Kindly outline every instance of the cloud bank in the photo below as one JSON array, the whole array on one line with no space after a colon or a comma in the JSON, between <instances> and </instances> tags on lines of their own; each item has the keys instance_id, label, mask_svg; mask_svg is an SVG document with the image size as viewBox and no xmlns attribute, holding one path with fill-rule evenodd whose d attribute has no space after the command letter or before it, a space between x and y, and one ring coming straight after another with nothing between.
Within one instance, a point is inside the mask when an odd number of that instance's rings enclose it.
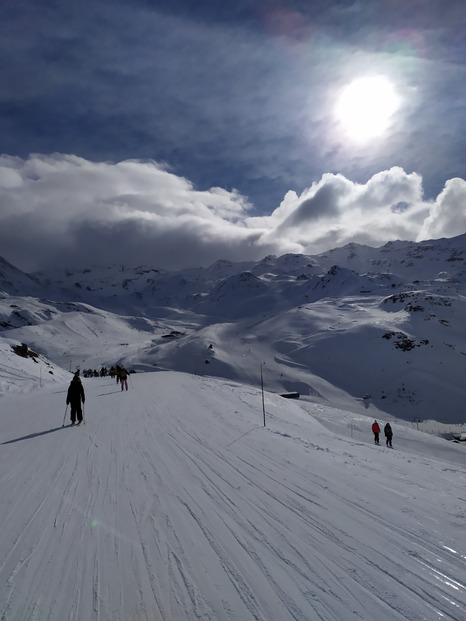
<instances>
[{"instance_id":1,"label":"cloud bank","mask_svg":"<svg viewBox=\"0 0 466 621\"><path fill-rule=\"evenodd\" d=\"M419 241L423 239L455 236L466 231L466 181L458 178L447 181L441 193L433 200L423 200L423 180L419 174L396 167L375 174L363 184L354 182L339 174L325 174L299 195L292 190L288 191L280 205L268 215L255 215L254 206L238 192L215 187L205 190L196 189L190 181L174 174L155 161L92 162L73 155L31 155L27 159L0 155L0 256L27 272L39 271L54 266L87 266L98 264L148 265L169 269L208 265L220 258L234 261L257 260L268 254L298 253L315 254L351 242L377 246L396 239Z\"/></svg>"}]
</instances>

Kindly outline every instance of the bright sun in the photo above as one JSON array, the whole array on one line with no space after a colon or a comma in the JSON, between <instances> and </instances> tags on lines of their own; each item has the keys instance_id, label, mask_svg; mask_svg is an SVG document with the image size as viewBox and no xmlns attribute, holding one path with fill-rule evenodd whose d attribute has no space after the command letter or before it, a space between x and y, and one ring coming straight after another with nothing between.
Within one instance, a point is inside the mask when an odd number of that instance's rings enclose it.
<instances>
[{"instance_id":1,"label":"bright sun","mask_svg":"<svg viewBox=\"0 0 466 621\"><path fill-rule=\"evenodd\" d=\"M400 101L391 82L385 77L366 77L354 80L344 89L337 103L335 112L337 117L349 133L351 137L359 141L364 141L379 136L385 132L389 126L391 117L398 108Z\"/></svg>"}]
</instances>

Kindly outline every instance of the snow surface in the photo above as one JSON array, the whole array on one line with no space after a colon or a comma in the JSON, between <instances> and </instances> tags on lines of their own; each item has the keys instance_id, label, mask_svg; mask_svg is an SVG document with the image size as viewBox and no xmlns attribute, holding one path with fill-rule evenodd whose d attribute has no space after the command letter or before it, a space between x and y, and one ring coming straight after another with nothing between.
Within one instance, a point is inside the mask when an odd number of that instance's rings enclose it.
<instances>
[{"instance_id":1,"label":"snow surface","mask_svg":"<svg viewBox=\"0 0 466 621\"><path fill-rule=\"evenodd\" d=\"M464 445L451 443L393 422L393 449L373 445L370 416L265 393L265 428L260 388L227 380L168 371L130 375L129 390L123 393L111 378L84 379L86 425L62 428L68 379L54 374L36 390L31 382L13 382L17 392L9 391L1 398L0 431L0 619L4 621L195 621L297 621L435 621L464 621L466 617L466 453Z\"/></svg>"}]
</instances>

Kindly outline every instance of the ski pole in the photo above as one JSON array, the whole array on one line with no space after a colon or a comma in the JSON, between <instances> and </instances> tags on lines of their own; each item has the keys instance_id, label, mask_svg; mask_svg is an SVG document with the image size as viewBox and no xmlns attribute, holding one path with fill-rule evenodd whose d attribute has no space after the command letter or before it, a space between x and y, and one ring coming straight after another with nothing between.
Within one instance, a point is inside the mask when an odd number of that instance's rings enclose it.
<instances>
[{"instance_id":1,"label":"ski pole","mask_svg":"<svg viewBox=\"0 0 466 621\"><path fill-rule=\"evenodd\" d=\"M68 407L68 404L67 404L65 409L65 413L63 419L62 427L64 427L66 415Z\"/></svg>"},{"instance_id":2,"label":"ski pole","mask_svg":"<svg viewBox=\"0 0 466 621\"><path fill-rule=\"evenodd\" d=\"M85 414L84 401L83 404L82 410L83 416L83 424L87 423L86 422L85 418Z\"/></svg>"}]
</instances>

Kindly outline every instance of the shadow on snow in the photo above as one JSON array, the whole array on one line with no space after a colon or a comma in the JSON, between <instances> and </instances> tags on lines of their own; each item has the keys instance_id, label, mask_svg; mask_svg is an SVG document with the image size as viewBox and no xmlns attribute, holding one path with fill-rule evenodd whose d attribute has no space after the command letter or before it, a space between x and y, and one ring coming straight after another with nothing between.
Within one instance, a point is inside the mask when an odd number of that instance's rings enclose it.
<instances>
[{"instance_id":1,"label":"shadow on snow","mask_svg":"<svg viewBox=\"0 0 466 621\"><path fill-rule=\"evenodd\" d=\"M0 445L5 445L33 438L49 434L60 430L66 427L71 427L74 425L69 424L67 425L54 428L44 431L36 433L34 433L14 439L1 443Z\"/></svg>"}]
</instances>

